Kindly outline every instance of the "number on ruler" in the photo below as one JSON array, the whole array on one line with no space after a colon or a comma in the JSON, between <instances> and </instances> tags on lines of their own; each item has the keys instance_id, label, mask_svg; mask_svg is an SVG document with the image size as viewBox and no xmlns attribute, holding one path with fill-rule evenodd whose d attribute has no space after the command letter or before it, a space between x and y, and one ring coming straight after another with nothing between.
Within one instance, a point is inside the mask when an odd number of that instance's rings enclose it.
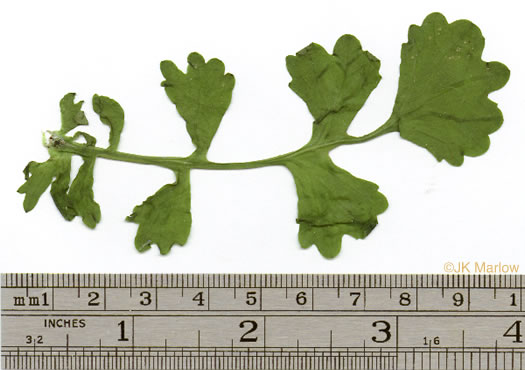
<instances>
[{"instance_id":1,"label":"number on ruler","mask_svg":"<svg viewBox=\"0 0 525 370\"><path fill-rule=\"evenodd\" d=\"M124 320L120 322L119 321L118 325L120 329L120 338L117 340L120 341L129 341L129 338L126 337L125 326L125 322Z\"/></svg>"},{"instance_id":2,"label":"number on ruler","mask_svg":"<svg viewBox=\"0 0 525 370\"><path fill-rule=\"evenodd\" d=\"M403 306L409 306L411 303L411 297L409 293L408 292L404 292L400 294L399 304Z\"/></svg>"},{"instance_id":3,"label":"number on ruler","mask_svg":"<svg viewBox=\"0 0 525 370\"><path fill-rule=\"evenodd\" d=\"M296 296L296 302L297 304L302 306L306 304L307 303L307 299L306 292L302 291L300 291Z\"/></svg>"},{"instance_id":4,"label":"number on ruler","mask_svg":"<svg viewBox=\"0 0 525 370\"><path fill-rule=\"evenodd\" d=\"M100 302L98 302L99 297L99 293L94 291L88 293L88 298L90 299L88 302L88 306L99 306L100 304Z\"/></svg>"},{"instance_id":5,"label":"number on ruler","mask_svg":"<svg viewBox=\"0 0 525 370\"><path fill-rule=\"evenodd\" d=\"M453 295L453 302L454 306L458 307L463 305L464 301L464 298L462 294L463 293L457 292Z\"/></svg>"},{"instance_id":6,"label":"number on ruler","mask_svg":"<svg viewBox=\"0 0 525 370\"><path fill-rule=\"evenodd\" d=\"M511 302L510 306L517 306L516 301L516 293L512 293L510 296L511 300Z\"/></svg>"},{"instance_id":7,"label":"number on ruler","mask_svg":"<svg viewBox=\"0 0 525 370\"><path fill-rule=\"evenodd\" d=\"M384 320L381 320L373 322L372 326L374 327L378 327L378 325L379 325L383 326L377 329L380 333L384 333L384 337L382 338L375 336L372 337L372 341L376 342L377 343L384 343L390 340L392 335L390 331L391 326L389 322Z\"/></svg>"},{"instance_id":8,"label":"number on ruler","mask_svg":"<svg viewBox=\"0 0 525 370\"><path fill-rule=\"evenodd\" d=\"M434 337L429 337L431 338L424 337L423 339L423 343L426 347L427 346L431 344L438 345L440 344L440 337L438 336Z\"/></svg>"},{"instance_id":9,"label":"number on ruler","mask_svg":"<svg viewBox=\"0 0 525 370\"><path fill-rule=\"evenodd\" d=\"M27 335L26 338L26 344L43 344L43 336L39 335L34 337L29 335Z\"/></svg>"},{"instance_id":10,"label":"number on ruler","mask_svg":"<svg viewBox=\"0 0 525 370\"><path fill-rule=\"evenodd\" d=\"M141 305L146 306L150 305L152 303L151 294L149 291L144 291L140 293L140 295L143 299L140 302Z\"/></svg>"},{"instance_id":11,"label":"number on ruler","mask_svg":"<svg viewBox=\"0 0 525 370\"><path fill-rule=\"evenodd\" d=\"M509 337L514 338L513 343L523 343L522 339L521 328L521 320L517 320L511 325L503 335L505 337Z\"/></svg>"},{"instance_id":12,"label":"number on ruler","mask_svg":"<svg viewBox=\"0 0 525 370\"><path fill-rule=\"evenodd\" d=\"M359 299L361 295L361 292L350 292L350 297L354 297L354 299L352 303L352 306L356 306Z\"/></svg>"},{"instance_id":13,"label":"number on ruler","mask_svg":"<svg viewBox=\"0 0 525 370\"><path fill-rule=\"evenodd\" d=\"M204 306L204 302L205 300L203 294L203 292L201 291L194 296L192 300L196 302L198 302L197 306Z\"/></svg>"},{"instance_id":14,"label":"number on ruler","mask_svg":"<svg viewBox=\"0 0 525 370\"><path fill-rule=\"evenodd\" d=\"M48 294L49 293L45 292L42 294L43 300L43 304L41 305L45 306L49 306L48 299Z\"/></svg>"},{"instance_id":15,"label":"number on ruler","mask_svg":"<svg viewBox=\"0 0 525 370\"><path fill-rule=\"evenodd\" d=\"M239 325L240 328L244 328L246 326L250 326L250 327L240 338L240 342L257 342L258 337L248 336L250 334L257 330L258 325L256 321L250 320L243 320Z\"/></svg>"},{"instance_id":16,"label":"number on ruler","mask_svg":"<svg viewBox=\"0 0 525 370\"><path fill-rule=\"evenodd\" d=\"M257 295L256 297L257 292L253 291L248 291L246 294L246 304L252 306L256 304L257 302Z\"/></svg>"}]
</instances>

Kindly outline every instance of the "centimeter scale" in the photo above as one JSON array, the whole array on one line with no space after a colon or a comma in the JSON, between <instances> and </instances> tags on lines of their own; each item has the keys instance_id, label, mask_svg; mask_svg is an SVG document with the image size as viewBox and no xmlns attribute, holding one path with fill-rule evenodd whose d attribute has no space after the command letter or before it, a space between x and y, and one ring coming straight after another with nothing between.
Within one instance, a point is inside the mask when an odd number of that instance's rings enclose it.
<instances>
[{"instance_id":1,"label":"centimeter scale","mask_svg":"<svg viewBox=\"0 0 525 370\"><path fill-rule=\"evenodd\" d=\"M524 275L341 275L165 274L3 274L1 282L2 369L391 369L525 369L525 317L523 301Z\"/></svg>"}]
</instances>

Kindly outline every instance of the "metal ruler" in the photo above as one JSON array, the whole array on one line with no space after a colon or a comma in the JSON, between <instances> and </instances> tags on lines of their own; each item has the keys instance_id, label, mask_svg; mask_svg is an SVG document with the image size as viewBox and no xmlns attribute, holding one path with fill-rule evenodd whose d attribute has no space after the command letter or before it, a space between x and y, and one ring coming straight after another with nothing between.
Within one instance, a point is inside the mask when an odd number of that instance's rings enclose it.
<instances>
[{"instance_id":1,"label":"metal ruler","mask_svg":"<svg viewBox=\"0 0 525 370\"><path fill-rule=\"evenodd\" d=\"M525 316L523 304L524 278L520 275L356 275L150 274L3 274L1 278L2 369L392 369L525 369Z\"/></svg>"}]
</instances>

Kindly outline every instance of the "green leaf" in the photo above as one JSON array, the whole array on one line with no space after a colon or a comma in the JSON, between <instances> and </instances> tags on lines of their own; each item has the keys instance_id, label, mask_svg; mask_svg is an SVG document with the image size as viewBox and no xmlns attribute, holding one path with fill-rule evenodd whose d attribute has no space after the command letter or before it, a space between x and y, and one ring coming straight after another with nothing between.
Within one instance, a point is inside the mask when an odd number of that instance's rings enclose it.
<instances>
[{"instance_id":1,"label":"green leaf","mask_svg":"<svg viewBox=\"0 0 525 370\"><path fill-rule=\"evenodd\" d=\"M83 157L83 163L80 167L77 175L72 183L68 194L70 199L77 214L82 217L84 224L90 228L95 228L96 224L100 221L101 213L99 205L94 201L93 184L94 180L93 173L95 161L95 157Z\"/></svg>"},{"instance_id":2,"label":"green leaf","mask_svg":"<svg viewBox=\"0 0 525 370\"><path fill-rule=\"evenodd\" d=\"M185 158L165 156L158 157L116 152L124 123L124 112L117 102L105 96L93 95L93 109L110 129L108 150L96 147L96 139L82 132L65 135L78 126L88 124L80 102L75 103L75 93L66 94L60 103L62 122L61 131L53 131L45 144L50 154L50 159L44 163L30 162L24 171L27 181L17 190L25 195L24 208L27 212L33 209L44 191L51 185L51 194L58 209L68 221L79 215L87 226L94 228L100 219L100 208L93 196L93 172L96 158L159 166L176 172L177 182L164 186L138 206L126 220L138 224L135 245L139 251L149 250L154 243L166 255L174 244L184 245L187 241L192 223L189 173L191 169L226 169L233 170L282 165L290 170L295 180L298 197L299 242L304 249L315 244L324 257L333 258L340 252L343 236L349 235L357 239L367 237L377 224L378 215L387 209L388 203L376 184L357 178L334 164L329 156L329 151L339 146L362 143L399 130L401 136L427 149L439 160L444 159L454 165L460 165L466 156L482 155L489 148L489 135L502 125L502 115L495 103L488 99L489 94L505 85L509 77L509 70L499 62L484 62L481 57L485 42L478 28L469 21L462 20L449 24L440 13L428 15L421 26L410 27L407 44L403 44L398 93L392 115L387 122L373 131L358 137L347 135L348 127L380 80L379 70L380 62L371 54L363 50L355 36L344 35L336 42L332 55L314 43L285 60L291 77L290 88L303 99L314 118L311 141L299 149L270 158L246 162L216 163L207 161L206 156L212 140L230 103L235 80L218 59L206 60L196 52L189 55L187 72L183 72L171 61L161 62L161 71L165 79L162 83L167 95L186 122L186 128L196 148L194 153ZM70 186L71 155L81 155L83 163ZM86 144L76 142L79 136L85 137Z\"/></svg>"},{"instance_id":3,"label":"green leaf","mask_svg":"<svg viewBox=\"0 0 525 370\"><path fill-rule=\"evenodd\" d=\"M65 219L69 221L73 220L77 214L74 208L68 193L70 183L71 161L71 155L64 154L60 154L60 157L56 159L62 161L61 166L60 164L61 171L57 173L55 179L51 185L50 193L57 208ZM52 156L58 157L58 154L52 154Z\"/></svg>"},{"instance_id":4,"label":"green leaf","mask_svg":"<svg viewBox=\"0 0 525 370\"><path fill-rule=\"evenodd\" d=\"M77 215L81 216L84 224L90 228L95 228L101 217L100 206L95 202L93 188L94 179L93 174L96 157L91 157L83 156L83 163L80 167L78 172L69 189L68 196ZM96 139L90 135L83 132L78 132L76 136L80 135L85 137L88 146L94 146L96 142Z\"/></svg>"},{"instance_id":5,"label":"green leaf","mask_svg":"<svg viewBox=\"0 0 525 370\"><path fill-rule=\"evenodd\" d=\"M149 197L139 206L135 207L132 214L125 219L128 221L133 222L139 225L135 241L136 249L142 252L150 249L151 245L155 244L159 247L161 254L168 254L173 244L184 245L186 242L190 232L192 219L190 210L191 208L191 202L189 170L177 172L177 181L173 184L167 184L160 189L153 195Z\"/></svg>"},{"instance_id":6,"label":"green leaf","mask_svg":"<svg viewBox=\"0 0 525 370\"><path fill-rule=\"evenodd\" d=\"M409 30L408 41L402 48L399 87L392 118L398 120L400 133L402 137L430 151L439 162L443 159L456 167L462 164L465 156L479 156L488 150L490 142L488 135L497 130L503 122L502 114L495 103L488 99L488 94L504 86L509 77L509 70L503 64L496 62L487 63L480 58L484 47L484 39L478 27L469 21L461 20L448 24L444 16L438 13L433 13L426 18L421 26L412 25Z\"/></svg>"},{"instance_id":7,"label":"green leaf","mask_svg":"<svg viewBox=\"0 0 525 370\"><path fill-rule=\"evenodd\" d=\"M176 106L177 110L186 122L186 127L196 148L196 154L205 157L212 140L225 113L230 103L235 80L233 75L225 72L224 64L219 59L211 59L206 63L203 57L197 53L191 53L188 57L188 66L186 74L179 70L173 62L164 60L161 64L161 71L166 80L161 84L165 89L167 95Z\"/></svg>"},{"instance_id":8,"label":"green leaf","mask_svg":"<svg viewBox=\"0 0 525 370\"><path fill-rule=\"evenodd\" d=\"M36 205L43 192L51 185L50 193L56 206L64 218L70 222L77 215L82 217L84 224L93 229L99 221L101 216L99 205L95 202L92 188L93 184L93 171L96 157L83 157L83 163L70 187L71 155L67 153L61 153L50 150L50 158L44 163L30 162L24 170L26 181L17 191L26 194L24 201L24 208L26 212L31 211ZM96 142L95 138L83 132L78 132L70 139L75 139L81 135L85 138L88 146L93 146Z\"/></svg>"},{"instance_id":9,"label":"green leaf","mask_svg":"<svg viewBox=\"0 0 525 370\"><path fill-rule=\"evenodd\" d=\"M88 122L84 112L81 109L83 101L79 101L78 103L74 103L76 93L68 93L62 98L60 102L61 120L61 128L59 132L62 134L65 134L80 125L88 125Z\"/></svg>"},{"instance_id":10,"label":"green leaf","mask_svg":"<svg viewBox=\"0 0 525 370\"><path fill-rule=\"evenodd\" d=\"M353 35L342 35L334 46L333 55L328 54L322 46L313 43L297 53L296 56L288 56L286 60L287 68L292 78L289 87L305 101L314 119L313 138L325 140L334 140L346 136L346 132L350 123L361 108L372 91L380 81L379 68L381 63L373 55L363 50L359 41Z\"/></svg>"},{"instance_id":11,"label":"green leaf","mask_svg":"<svg viewBox=\"0 0 525 370\"><path fill-rule=\"evenodd\" d=\"M37 204L41 196L53 181L54 178L69 175L70 167L70 155L59 154L51 156L46 162L36 162L30 161L23 171L25 176L26 181L17 191L22 194L25 194L23 205L26 212L31 211ZM56 205L62 213L66 208L60 209L61 200L57 197L58 201L54 197ZM54 192L60 192L59 189L63 184L63 180L61 179Z\"/></svg>"},{"instance_id":12,"label":"green leaf","mask_svg":"<svg viewBox=\"0 0 525 370\"><path fill-rule=\"evenodd\" d=\"M108 97L95 94L92 100L93 109L99 116L102 122L110 127L109 145L108 149L113 150L117 149L124 124L124 112L121 106L114 100Z\"/></svg>"},{"instance_id":13,"label":"green leaf","mask_svg":"<svg viewBox=\"0 0 525 370\"><path fill-rule=\"evenodd\" d=\"M376 184L357 178L333 164L326 150L319 152L308 152L286 162L286 166L292 173L296 184L298 197L298 206L299 240L302 247L307 248L314 243L322 255L327 258L334 258L340 251L343 234L350 235L357 239L365 238L374 228L377 224L377 216L386 210L388 206L386 198L379 192Z\"/></svg>"}]
</instances>

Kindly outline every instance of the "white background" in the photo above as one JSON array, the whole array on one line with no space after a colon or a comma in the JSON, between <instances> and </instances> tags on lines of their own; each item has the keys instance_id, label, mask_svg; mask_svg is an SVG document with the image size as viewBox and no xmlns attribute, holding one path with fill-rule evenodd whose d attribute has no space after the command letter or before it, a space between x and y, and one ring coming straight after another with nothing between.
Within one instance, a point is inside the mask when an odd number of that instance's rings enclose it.
<instances>
[{"instance_id":1,"label":"white background","mask_svg":"<svg viewBox=\"0 0 525 370\"><path fill-rule=\"evenodd\" d=\"M0 90L2 134L0 268L2 272L421 272L442 272L445 261L481 261L525 264L525 148L523 19L517 2L441 1L353 1L229 2L225 1L171 2L89 1L2 2L0 9ZM185 70L187 55L193 51L221 59L236 78L232 103L210 148L209 159L218 162L255 160L284 153L302 146L309 138L312 119L304 103L286 86L290 80L284 58L315 41L330 51L338 37L346 33L357 35L364 48L380 59L383 79L353 123L349 132L357 136L372 131L389 117L396 93L401 47L410 24L420 24L428 13L441 11L450 22L464 17L479 25L487 41L483 59L503 61L511 70L510 82L503 89L491 95L505 115L503 127L491 136L492 146L486 155L467 159L461 168L438 162L423 149L392 134L361 145L341 147L331 153L335 163L357 176L377 183L391 207L379 217L379 226L363 241L344 236L341 254L331 261L321 257L315 247L303 251L297 242L296 197L292 176L282 167L239 171L191 171L193 227L186 247L174 247L169 255L161 257L156 247L140 255L133 246L137 225L123 221L134 207L174 177L168 170L98 159L95 172L95 198L102 208L102 222L92 231L77 218L72 223L63 220L46 191L36 208L26 215L22 207L23 196L15 191L24 181L22 170L30 160L44 161L48 156L40 141L42 132L60 127L58 102L65 93L76 92L85 102L84 108L90 122L89 132L96 135L101 146L107 145L107 130L90 108L93 93L114 97L125 109L126 123L119 150L139 154L185 156L194 150L182 120L160 86L159 61L169 58Z\"/></svg>"}]
</instances>

